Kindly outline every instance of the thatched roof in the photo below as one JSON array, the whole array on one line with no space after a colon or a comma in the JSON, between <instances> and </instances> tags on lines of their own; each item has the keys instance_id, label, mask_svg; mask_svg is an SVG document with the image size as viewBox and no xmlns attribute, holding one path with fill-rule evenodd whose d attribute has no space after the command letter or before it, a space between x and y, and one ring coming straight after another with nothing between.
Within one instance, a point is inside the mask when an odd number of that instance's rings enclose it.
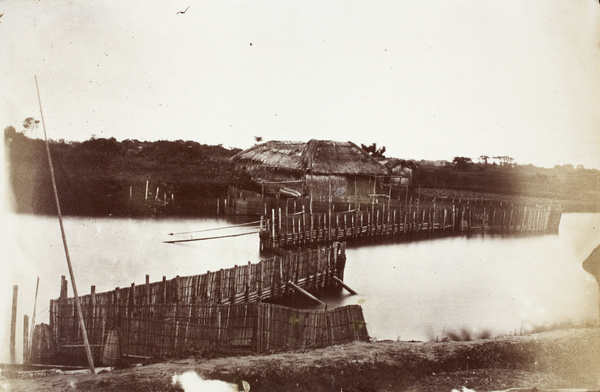
<instances>
[{"instance_id":1,"label":"thatched roof","mask_svg":"<svg viewBox=\"0 0 600 392\"><path fill-rule=\"evenodd\" d=\"M243 165L250 171L262 170L305 173L316 175L338 175L385 176L389 175L388 170L374 158L355 144L351 142L341 142L313 139L307 143L283 141L272 141L258 145L237 154L231 158L233 162Z\"/></svg>"},{"instance_id":2,"label":"thatched roof","mask_svg":"<svg viewBox=\"0 0 600 392\"><path fill-rule=\"evenodd\" d=\"M317 140L313 139L308 142L301 157L303 167L310 173L315 174L330 175L334 174L347 175L385 176L389 174L385 167L372 157L365 151L352 142L340 142L324 140Z\"/></svg>"},{"instance_id":3,"label":"thatched roof","mask_svg":"<svg viewBox=\"0 0 600 392\"><path fill-rule=\"evenodd\" d=\"M261 170L272 171L272 169L286 171L294 171L302 172L300 158L302 151L305 146L304 142L284 141L270 141L268 142L256 145L248 149L235 154L231 159L233 162L241 164L252 170Z\"/></svg>"}]
</instances>

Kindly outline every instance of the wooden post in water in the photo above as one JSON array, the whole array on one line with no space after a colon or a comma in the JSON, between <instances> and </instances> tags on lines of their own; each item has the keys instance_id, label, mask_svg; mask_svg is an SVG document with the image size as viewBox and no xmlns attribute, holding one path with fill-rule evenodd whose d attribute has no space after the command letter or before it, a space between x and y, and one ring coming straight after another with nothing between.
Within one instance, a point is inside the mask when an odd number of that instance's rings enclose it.
<instances>
[{"instance_id":1,"label":"wooden post in water","mask_svg":"<svg viewBox=\"0 0 600 392\"><path fill-rule=\"evenodd\" d=\"M16 363L16 327L17 307L18 289L18 285L14 285L13 288L12 311L11 316L10 339L10 357L11 363Z\"/></svg>"},{"instance_id":2,"label":"wooden post in water","mask_svg":"<svg viewBox=\"0 0 600 392\"><path fill-rule=\"evenodd\" d=\"M64 275L62 275L61 278L61 283L59 299L65 300L68 296L68 283Z\"/></svg>"},{"instance_id":3,"label":"wooden post in water","mask_svg":"<svg viewBox=\"0 0 600 392\"><path fill-rule=\"evenodd\" d=\"M121 325L121 310L122 306L121 305L120 292L120 288L116 287L114 291L114 305L115 309L114 310L116 321L115 325L118 327L122 326Z\"/></svg>"},{"instance_id":4,"label":"wooden post in water","mask_svg":"<svg viewBox=\"0 0 600 392\"><path fill-rule=\"evenodd\" d=\"M472 207L468 209L468 232L470 232L472 227L472 215L473 209L476 207Z\"/></svg>"},{"instance_id":5,"label":"wooden post in water","mask_svg":"<svg viewBox=\"0 0 600 392\"><path fill-rule=\"evenodd\" d=\"M251 272L252 266L250 261L248 261L248 263L245 269L244 282L245 288L244 297L244 301L247 303L249 300L250 286L251 276Z\"/></svg>"},{"instance_id":6,"label":"wooden post in water","mask_svg":"<svg viewBox=\"0 0 600 392\"><path fill-rule=\"evenodd\" d=\"M306 234L306 213L304 203L302 206L302 220L303 238L303 243L305 244L307 243ZM310 242L310 241L311 240L307 241Z\"/></svg>"},{"instance_id":7,"label":"wooden post in water","mask_svg":"<svg viewBox=\"0 0 600 392\"><path fill-rule=\"evenodd\" d=\"M29 361L29 328L29 319L28 315L24 315L23 334L23 363L28 365Z\"/></svg>"},{"instance_id":8,"label":"wooden post in water","mask_svg":"<svg viewBox=\"0 0 600 392\"><path fill-rule=\"evenodd\" d=\"M441 228L443 232L446 228L446 223L447 209L445 208L444 207L443 212L442 226Z\"/></svg>"},{"instance_id":9,"label":"wooden post in water","mask_svg":"<svg viewBox=\"0 0 600 392\"><path fill-rule=\"evenodd\" d=\"M33 344L33 334L35 326L36 310L37 304L37 300L39 288L39 283L40 279L41 278L37 277L36 290L34 302L34 307L32 317L32 321L30 331L29 339ZM30 350L29 355L30 356L31 355L31 351Z\"/></svg>"},{"instance_id":10,"label":"wooden post in water","mask_svg":"<svg viewBox=\"0 0 600 392\"><path fill-rule=\"evenodd\" d=\"M279 228L278 235L278 241L276 246L282 246L286 243L282 243L281 239L282 233L282 212L281 208L278 208L278 230Z\"/></svg>"},{"instance_id":11,"label":"wooden post in water","mask_svg":"<svg viewBox=\"0 0 600 392\"><path fill-rule=\"evenodd\" d=\"M328 209L328 226L327 224L328 232L327 239L330 243L331 239L331 235L332 217L331 198L331 191L330 194L330 205Z\"/></svg>"},{"instance_id":12,"label":"wooden post in water","mask_svg":"<svg viewBox=\"0 0 600 392\"><path fill-rule=\"evenodd\" d=\"M271 249L274 249L276 245L275 238L275 210L273 209L271 209L272 216L271 223L271 233L272 231L271 238Z\"/></svg>"},{"instance_id":13,"label":"wooden post in water","mask_svg":"<svg viewBox=\"0 0 600 392\"><path fill-rule=\"evenodd\" d=\"M454 232L456 228L456 208L454 204L453 203L452 210L452 231Z\"/></svg>"},{"instance_id":14,"label":"wooden post in water","mask_svg":"<svg viewBox=\"0 0 600 392\"><path fill-rule=\"evenodd\" d=\"M291 243L295 245L296 245L296 233L295 216L292 216L292 231L291 235L292 235L291 239Z\"/></svg>"},{"instance_id":15,"label":"wooden post in water","mask_svg":"<svg viewBox=\"0 0 600 392\"><path fill-rule=\"evenodd\" d=\"M91 286L89 301L88 306L88 324L90 327L90 335L89 340L93 342L94 340L93 336L94 332L95 324L96 299L96 292L95 294L96 289L95 284Z\"/></svg>"},{"instance_id":16,"label":"wooden post in water","mask_svg":"<svg viewBox=\"0 0 600 392\"><path fill-rule=\"evenodd\" d=\"M131 283L129 294L127 310L127 316L130 317L134 310L135 305L135 283Z\"/></svg>"},{"instance_id":17,"label":"wooden post in water","mask_svg":"<svg viewBox=\"0 0 600 392\"><path fill-rule=\"evenodd\" d=\"M260 303L262 302L263 281L264 275L264 269L265 263L266 262L262 261L259 264L259 269L258 267L257 272L258 276L256 277L257 285L257 302Z\"/></svg>"},{"instance_id":18,"label":"wooden post in water","mask_svg":"<svg viewBox=\"0 0 600 392\"><path fill-rule=\"evenodd\" d=\"M146 304L149 308L150 302L150 279L149 274L146 274L145 289L145 306Z\"/></svg>"}]
</instances>

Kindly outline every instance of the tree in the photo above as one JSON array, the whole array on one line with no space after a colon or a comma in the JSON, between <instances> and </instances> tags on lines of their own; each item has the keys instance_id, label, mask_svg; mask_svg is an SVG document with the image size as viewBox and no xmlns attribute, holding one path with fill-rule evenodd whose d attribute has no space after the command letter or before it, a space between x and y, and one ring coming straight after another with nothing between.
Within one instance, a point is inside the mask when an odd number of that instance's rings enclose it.
<instances>
[{"instance_id":1,"label":"tree","mask_svg":"<svg viewBox=\"0 0 600 392\"><path fill-rule=\"evenodd\" d=\"M489 161L490 157L486 155L482 155L479 157L480 163L482 160L485 165L489 164L488 163L488 159Z\"/></svg>"},{"instance_id":2,"label":"tree","mask_svg":"<svg viewBox=\"0 0 600 392\"><path fill-rule=\"evenodd\" d=\"M496 156L492 158L495 159L497 159L500 163L500 165L505 166L509 166L513 165L514 160L515 159L509 156Z\"/></svg>"},{"instance_id":3,"label":"tree","mask_svg":"<svg viewBox=\"0 0 600 392\"><path fill-rule=\"evenodd\" d=\"M373 143L369 146L362 144L361 143L361 148L374 158L385 158L384 154L386 150L386 147L384 146L379 149L377 149L376 143Z\"/></svg>"},{"instance_id":4,"label":"tree","mask_svg":"<svg viewBox=\"0 0 600 392\"><path fill-rule=\"evenodd\" d=\"M457 157L459 156L455 157L454 158L452 162L458 170L469 170L471 165L473 165L473 162L471 158L465 157Z\"/></svg>"},{"instance_id":5,"label":"tree","mask_svg":"<svg viewBox=\"0 0 600 392\"><path fill-rule=\"evenodd\" d=\"M40 121L32 117L28 117L23 121L23 125L22 123L24 129L23 134L27 133L29 131L33 131Z\"/></svg>"}]
</instances>

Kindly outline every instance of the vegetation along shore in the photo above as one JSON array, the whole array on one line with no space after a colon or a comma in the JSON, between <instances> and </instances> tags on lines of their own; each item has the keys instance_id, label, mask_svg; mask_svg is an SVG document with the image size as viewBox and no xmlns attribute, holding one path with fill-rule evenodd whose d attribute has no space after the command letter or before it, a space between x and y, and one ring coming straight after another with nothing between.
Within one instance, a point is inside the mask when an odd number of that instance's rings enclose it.
<instances>
[{"instance_id":1,"label":"vegetation along shore","mask_svg":"<svg viewBox=\"0 0 600 392\"><path fill-rule=\"evenodd\" d=\"M63 213L67 215L96 216L116 215L121 216L148 214L148 201L159 203L168 197L173 207L167 213L190 216L215 213L216 199L226 197L229 184L243 188L251 186L248 178L235 173L231 159L240 149L206 145L193 141L146 141L93 138L83 142L50 141ZM545 168L528 165L489 163L487 159L477 164L463 157L452 157L450 151L448 161L435 161L413 160L415 167L411 189L414 198L433 199L493 200L561 203L563 211L600 211L600 171L567 165ZM11 126L3 130L10 171L10 180L14 193L14 207L17 212L54 215L55 211L43 140L29 138Z\"/></svg>"}]
</instances>

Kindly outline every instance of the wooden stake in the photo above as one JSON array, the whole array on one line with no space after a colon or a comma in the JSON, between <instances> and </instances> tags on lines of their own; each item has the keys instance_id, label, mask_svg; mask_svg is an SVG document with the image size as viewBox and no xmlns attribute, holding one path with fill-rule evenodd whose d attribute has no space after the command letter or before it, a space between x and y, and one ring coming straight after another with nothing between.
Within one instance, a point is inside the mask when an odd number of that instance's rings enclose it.
<instances>
[{"instance_id":1,"label":"wooden stake","mask_svg":"<svg viewBox=\"0 0 600 392\"><path fill-rule=\"evenodd\" d=\"M36 290L34 304L34 308L32 317L32 321L30 331L30 336L29 340L33 343L33 334L35 326L36 310L38 292L39 288L39 283L40 279L41 278L37 277ZM28 354L31 355L31 352Z\"/></svg>"},{"instance_id":2,"label":"wooden stake","mask_svg":"<svg viewBox=\"0 0 600 392\"><path fill-rule=\"evenodd\" d=\"M28 365L29 361L29 341L28 337L29 333L29 319L28 315L24 315L23 336L23 363Z\"/></svg>"},{"instance_id":3,"label":"wooden stake","mask_svg":"<svg viewBox=\"0 0 600 392\"><path fill-rule=\"evenodd\" d=\"M146 274L145 289L145 297L146 301L145 306L146 304L149 308L150 302L150 297L151 299L150 292L150 278L148 274Z\"/></svg>"},{"instance_id":4,"label":"wooden stake","mask_svg":"<svg viewBox=\"0 0 600 392\"><path fill-rule=\"evenodd\" d=\"M60 294L59 299L64 300L66 300L68 296L68 283L64 275L62 275L61 278L61 283Z\"/></svg>"},{"instance_id":5,"label":"wooden stake","mask_svg":"<svg viewBox=\"0 0 600 392\"><path fill-rule=\"evenodd\" d=\"M16 325L17 309L18 287L16 284L13 288L12 312L11 316L10 339L10 357L11 363L16 363Z\"/></svg>"}]
</instances>

